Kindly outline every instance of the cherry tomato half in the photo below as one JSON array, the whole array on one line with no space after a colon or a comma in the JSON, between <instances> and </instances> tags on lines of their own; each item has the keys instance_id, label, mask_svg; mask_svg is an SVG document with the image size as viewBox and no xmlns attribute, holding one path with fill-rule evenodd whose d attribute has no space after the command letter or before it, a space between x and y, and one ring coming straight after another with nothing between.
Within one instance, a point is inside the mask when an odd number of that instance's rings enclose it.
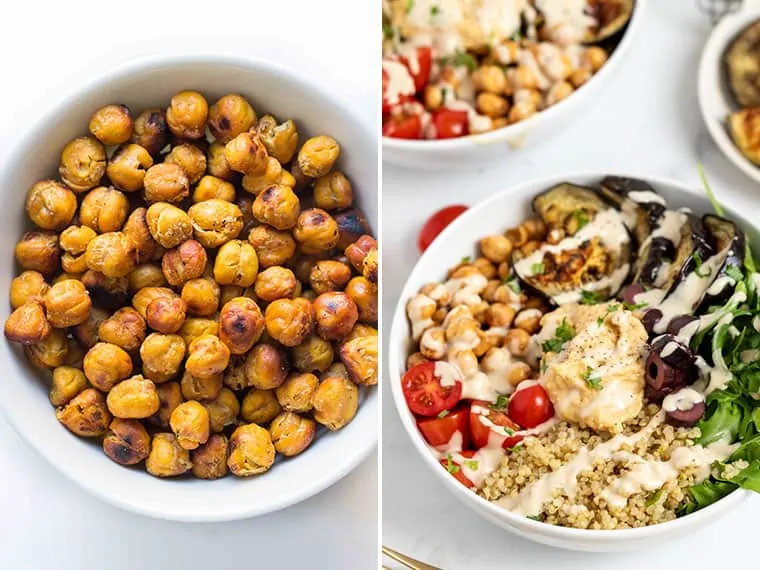
<instances>
[{"instance_id":1,"label":"cherry tomato half","mask_svg":"<svg viewBox=\"0 0 760 570\"><path fill-rule=\"evenodd\" d=\"M468 488L471 488L475 485L463 474L460 463L452 458L450 459L447 457L440 460L440 464L454 477L461 483ZM466 459L470 459L477 453L473 450L468 450L460 453L461 456Z\"/></svg>"},{"instance_id":2,"label":"cherry tomato half","mask_svg":"<svg viewBox=\"0 0 760 570\"><path fill-rule=\"evenodd\" d=\"M420 139L422 135L422 123L419 115L402 115L397 117L393 116L387 119L383 125L382 132L383 136L404 139Z\"/></svg>"},{"instance_id":3,"label":"cherry tomato half","mask_svg":"<svg viewBox=\"0 0 760 570\"><path fill-rule=\"evenodd\" d=\"M516 391L510 398L508 408L508 415L513 419L526 428L533 428L550 419L554 414L554 408L545 389L540 385L536 384L529 387Z\"/></svg>"},{"instance_id":4,"label":"cherry tomato half","mask_svg":"<svg viewBox=\"0 0 760 570\"><path fill-rule=\"evenodd\" d=\"M438 235L456 218L469 208L464 205L453 205L444 208L436 212L426 221L421 230L418 237L418 246L420 251L424 252Z\"/></svg>"},{"instance_id":5,"label":"cherry tomato half","mask_svg":"<svg viewBox=\"0 0 760 570\"><path fill-rule=\"evenodd\" d=\"M407 67L414 81L416 92L419 93L427 84L430 77L432 65L432 52L430 47L418 47L416 53L415 61L411 61L408 57L404 56L400 57L401 62Z\"/></svg>"},{"instance_id":6,"label":"cherry tomato half","mask_svg":"<svg viewBox=\"0 0 760 570\"><path fill-rule=\"evenodd\" d=\"M443 446L449 443L456 432L461 433L462 440L459 450L469 448L470 434L470 406L465 404L456 408L443 417L429 418L423 419L418 422L418 427L421 432L429 444L435 447Z\"/></svg>"},{"instance_id":7,"label":"cherry tomato half","mask_svg":"<svg viewBox=\"0 0 760 570\"><path fill-rule=\"evenodd\" d=\"M427 362L415 366L405 372L402 378L402 389L409 408L413 413L421 416L430 417L436 416L444 410L451 410L460 399L462 390L462 382L456 379L452 385L442 386L440 377L435 374L435 362Z\"/></svg>"},{"instance_id":8,"label":"cherry tomato half","mask_svg":"<svg viewBox=\"0 0 760 570\"><path fill-rule=\"evenodd\" d=\"M522 440L523 436L510 436L508 432L516 432L521 430L520 426L515 422L503 411L490 409L487 415L483 416L479 411L480 408L489 406L489 402L474 401L472 408L476 411L471 411L470 416L470 430L473 446L477 449L484 447L488 444L489 437L492 430L499 436L505 438L502 444L503 449L508 449L514 446ZM487 419L498 427L493 427L483 422L482 419Z\"/></svg>"},{"instance_id":9,"label":"cherry tomato half","mask_svg":"<svg viewBox=\"0 0 760 570\"><path fill-rule=\"evenodd\" d=\"M454 138L464 136L469 134L469 126L468 115L466 111L446 109L441 109L434 114L432 119L436 130L436 139L443 139Z\"/></svg>"}]
</instances>

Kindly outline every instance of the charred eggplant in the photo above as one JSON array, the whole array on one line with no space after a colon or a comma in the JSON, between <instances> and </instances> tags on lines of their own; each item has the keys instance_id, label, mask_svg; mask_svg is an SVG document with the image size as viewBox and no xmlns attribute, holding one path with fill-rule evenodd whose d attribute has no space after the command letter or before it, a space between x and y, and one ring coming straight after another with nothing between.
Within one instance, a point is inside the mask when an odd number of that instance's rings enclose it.
<instances>
[{"instance_id":1,"label":"charred eggplant","mask_svg":"<svg viewBox=\"0 0 760 570\"><path fill-rule=\"evenodd\" d=\"M601 182L601 192L603 196L617 206L624 214L628 226L632 231L639 245L644 244L648 238L659 225L666 209L665 202L648 183L638 179L613 176L607 176Z\"/></svg>"},{"instance_id":2,"label":"charred eggplant","mask_svg":"<svg viewBox=\"0 0 760 570\"><path fill-rule=\"evenodd\" d=\"M590 0L588 4L591 10L592 15L598 23L594 28L588 31L587 36L584 43L598 43L614 36L624 29L631 17L634 7L634 0Z\"/></svg>"},{"instance_id":3,"label":"charred eggplant","mask_svg":"<svg viewBox=\"0 0 760 570\"><path fill-rule=\"evenodd\" d=\"M713 283L707 290L701 307L705 309L710 306L722 303L730 297L733 291L735 282L743 267L746 249L746 237L743 231L732 221L715 215L708 214L703 217L704 225L710 233L715 243L715 250L725 257L716 273Z\"/></svg>"},{"instance_id":4,"label":"charred eggplant","mask_svg":"<svg viewBox=\"0 0 760 570\"><path fill-rule=\"evenodd\" d=\"M574 234L599 213L608 207L595 190L570 183L563 183L538 195L533 199L532 206L535 213L542 219L549 229L562 229L568 235Z\"/></svg>"},{"instance_id":5,"label":"charred eggplant","mask_svg":"<svg viewBox=\"0 0 760 570\"><path fill-rule=\"evenodd\" d=\"M724 59L728 78L729 87L736 101L743 107L755 107L760 106L760 21L756 21L743 30L732 43L726 52Z\"/></svg>"}]
</instances>

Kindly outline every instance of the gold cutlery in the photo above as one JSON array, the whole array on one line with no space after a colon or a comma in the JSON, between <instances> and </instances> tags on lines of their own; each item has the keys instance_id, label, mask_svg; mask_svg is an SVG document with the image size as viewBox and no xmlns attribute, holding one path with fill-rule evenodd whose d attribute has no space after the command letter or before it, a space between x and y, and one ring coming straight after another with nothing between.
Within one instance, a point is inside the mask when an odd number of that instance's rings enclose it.
<instances>
[{"instance_id":1,"label":"gold cutlery","mask_svg":"<svg viewBox=\"0 0 760 570\"><path fill-rule=\"evenodd\" d=\"M383 554L407 568L411 570L441 570L439 567L433 566L407 556L385 546L383 546L382 549ZM384 566L383 570L390 570Z\"/></svg>"}]
</instances>

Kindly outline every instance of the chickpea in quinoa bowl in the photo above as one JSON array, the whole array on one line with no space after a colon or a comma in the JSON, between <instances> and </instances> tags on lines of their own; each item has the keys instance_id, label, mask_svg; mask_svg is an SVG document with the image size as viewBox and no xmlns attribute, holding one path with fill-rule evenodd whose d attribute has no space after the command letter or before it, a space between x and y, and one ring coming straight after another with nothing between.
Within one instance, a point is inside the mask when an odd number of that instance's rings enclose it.
<instances>
[{"instance_id":1,"label":"chickpea in quinoa bowl","mask_svg":"<svg viewBox=\"0 0 760 570\"><path fill-rule=\"evenodd\" d=\"M445 280L428 284L405 303L413 344L401 382L401 392L430 451L445 470L467 488L511 513L551 524L582 529L621 529L654 525L694 512L741 488L760 491L760 403L760 278L745 235L713 199L716 213L701 216L667 203L653 186L641 180L608 176L592 187L563 183L533 197L533 215L517 227L480 239L478 258L465 258L449 270Z\"/></svg>"}]
</instances>

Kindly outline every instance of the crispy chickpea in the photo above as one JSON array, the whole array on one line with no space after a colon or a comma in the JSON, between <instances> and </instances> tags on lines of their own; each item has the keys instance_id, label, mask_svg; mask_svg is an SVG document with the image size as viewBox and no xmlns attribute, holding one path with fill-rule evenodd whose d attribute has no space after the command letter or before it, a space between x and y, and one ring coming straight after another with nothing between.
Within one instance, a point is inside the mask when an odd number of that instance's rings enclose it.
<instances>
[{"instance_id":1,"label":"crispy chickpea","mask_svg":"<svg viewBox=\"0 0 760 570\"><path fill-rule=\"evenodd\" d=\"M521 328L512 328L507 333L505 345L513 355L520 356L524 354L530 342L530 333Z\"/></svg>"},{"instance_id":2,"label":"crispy chickpea","mask_svg":"<svg viewBox=\"0 0 760 570\"><path fill-rule=\"evenodd\" d=\"M122 231L130 240L135 247L137 262L141 264L153 259L156 254L160 251L159 245L153 237L150 230L147 219L147 209L143 207L139 207L131 212L124 225Z\"/></svg>"},{"instance_id":3,"label":"crispy chickpea","mask_svg":"<svg viewBox=\"0 0 760 570\"><path fill-rule=\"evenodd\" d=\"M53 329L47 336L38 342L24 345L24 352L28 360L35 366L42 369L52 369L66 364L68 355L69 345L65 331L58 329Z\"/></svg>"},{"instance_id":4,"label":"crispy chickpea","mask_svg":"<svg viewBox=\"0 0 760 570\"><path fill-rule=\"evenodd\" d=\"M258 272L258 260L255 249L249 243L238 240L230 240L219 249L216 257L213 271L215 280L222 285L234 285L248 287L254 283Z\"/></svg>"},{"instance_id":5,"label":"crispy chickpea","mask_svg":"<svg viewBox=\"0 0 760 570\"><path fill-rule=\"evenodd\" d=\"M262 473L268 470L274 462L275 456L275 450L269 432L254 423L239 426L233 433L230 439L228 465L229 469L234 475L243 477Z\"/></svg>"},{"instance_id":6,"label":"crispy chickpea","mask_svg":"<svg viewBox=\"0 0 760 570\"><path fill-rule=\"evenodd\" d=\"M314 184L314 198L317 207L328 211L350 208L353 202L353 193L351 184L345 175L339 171L333 171L317 179Z\"/></svg>"},{"instance_id":7,"label":"crispy chickpea","mask_svg":"<svg viewBox=\"0 0 760 570\"><path fill-rule=\"evenodd\" d=\"M167 285L166 280L160 267L156 264L146 263L137 266L128 276L128 290L133 293L143 288L154 287L163 287Z\"/></svg>"},{"instance_id":8,"label":"crispy chickpea","mask_svg":"<svg viewBox=\"0 0 760 570\"><path fill-rule=\"evenodd\" d=\"M133 306L144 319L147 317L147 306L154 300L163 297L173 298L177 296L173 290L167 287L146 287L139 290L133 295L132 302Z\"/></svg>"},{"instance_id":9,"label":"crispy chickpea","mask_svg":"<svg viewBox=\"0 0 760 570\"><path fill-rule=\"evenodd\" d=\"M358 319L358 309L353 300L343 292L328 292L318 296L313 303L315 314L317 333L326 340L339 340L345 337L351 330Z\"/></svg>"},{"instance_id":10,"label":"crispy chickpea","mask_svg":"<svg viewBox=\"0 0 760 570\"><path fill-rule=\"evenodd\" d=\"M168 127L165 114L162 109L147 109L140 114L135 120L131 141L147 150L152 155L156 157L169 141L169 136Z\"/></svg>"},{"instance_id":11,"label":"crispy chickpea","mask_svg":"<svg viewBox=\"0 0 760 570\"><path fill-rule=\"evenodd\" d=\"M291 188L277 184L273 184L258 194L253 204L252 212L254 217L260 222L281 230L293 228L299 219L300 207L300 202L298 197Z\"/></svg>"},{"instance_id":12,"label":"crispy chickpea","mask_svg":"<svg viewBox=\"0 0 760 570\"><path fill-rule=\"evenodd\" d=\"M316 335L310 335L304 342L292 348L291 352L293 365L299 372L312 372L317 371L322 372L326 371L333 361L334 355L332 344Z\"/></svg>"},{"instance_id":13,"label":"crispy chickpea","mask_svg":"<svg viewBox=\"0 0 760 570\"><path fill-rule=\"evenodd\" d=\"M192 470L193 475L200 479L210 480L222 478L227 474L227 464L228 442L226 436L219 434L214 434L209 437L207 442L191 452Z\"/></svg>"},{"instance_id":14,"label":"crispy chickpea","mask_svg":"<svg viewBox=\"0 0 760 570\"><path fill-rule=\"evenodd\" d=\"M211 279L203 278L189 280L182 286L181 297L186 305L188 314L196 316L209 316L215 314L219 306L220 296L220 289L217 283Z\"/></svg>"},{"instance_id":15,"label":"crispy chickpea","mask_svg":"<svg viewBox=\"0 0 760 570\"><path fill-rule=\"evenodd\" d=\"M191 219L186 212L177 207L167 203L157 203L150 206L145 214L145 218L150 234L154 240L164 248L172 248L189 239L193 236L193 228Z\"/></svg>"},{"instance_id":16,"label":"crispy chickpea","mask_svg":"<svg viewBox=\"0 0 760 570\"><path fill-rule=\"evenodd\" d=\"M311 399L319 383L318 379L314 374L308 373L292 374L275 391L277 399L284 410L294 412L305 413L311 410L312 406Z\"/></svg>"},{"instance_id":17,"label":"crispy chickpea","mask_svg":"<svg viewBox=\"0 0 760 570\"><path fill-rule=\"evenodd\" d=\"M86 260L84 255L75 256L66 252L61 258L61 266L64 272L72 274L79 274L84 273L87 269Z\"/></svg>"},{"instance_id":18,"label":"crispy chickpea","mask_svg":"<svg viewBox=\"0 0 760 570\"><path fill-rule=\"evenodd\" d=\"M598 46L589 46L584 51L582 55L582 64L594 72L598 71L604 64L608 58L607 52L602 48Z\"/></svg>"},{"instance_id":19,"label":"crispy chickpea","mask_svg":"<svg viewBox=\"0 0 760 570\"><path fill-rule=\"evenodd\" d=\"M496 302L491 304L487 310L486 321L490 327L502 327L507 328L511 327L513 321L516 313L515 309L509 304Z\"/></svg>"},{"instance_id":20,"label":"crispy chickpea","mask_svg":"<svg viewBox=\"0 0 760 570\"><path fill-rule=\"evenodd\" d=\"M476 107L478 112L489 117L494 118L502 117L506 115L509 109L509 104L505 98L488 92L481 92L476 98Z\"/></svg>"},{"instance_id":21,"label":"crispy chickpea","mask_svg":"<svg viewBox=\"0 0 760 570\"><path fill-rule=\"evenodd\" d=\"M129 202L123 193L111 187L102 186L92 190L86 194L82 201L79 214L81 224L90 228L99 233L115 232L121 229L129 213Z\"/></svg>"},{"instance_id":22,"label":"crispy chickpea","mask_svg":"<svg viewBox=\"0 0 760 570\"><path fill-rule=\"evenodd\" d=\"M321 376L321 380L331 376L337 376L350 380L349 374L344 364L340 362L334 362ZM425 358L424 361L428 361Z\"/></svg>"},{"instance_id":23,"label":"crispy chickpea","mask_svg":"<svg viewBox=\"0 0 760 570\"><path fill-rule=\"evenodd\" d=\"M197 203L212 199L218 199L233 202L235 199L235 188L230 182L218 177L209 175L205 175L200 179L193 192L192 199L194 203Z\"/></svg>"},{"instance_id":24,"label":"crispy chickpea","mask_svg":"<svg viewBox=\"0 0 760 570\"><path fill-rule=\"evenodd\" d=\"M238 355L248 352L261 337L265 326L265 320L256 302L248 297L235 297L223 305L219 318L219 338L228 347L231 354Z\"/></svg>"},{"instance_id":25,"label":"crispy chickpea","mask_svg":"<svg viewBox=\"0 0 760 570\"><path fill-rule=\"evenodd\" d=\"M159 477L168 477L179 476L191 469L192 465L189 451L181 447L172 433L158 433L153 436L150 452L145 462L146 470L152 475Z\"/></svg>"},{"instance_id":26,"label":"crispy chickpea","mask_svg":"<svg viewBox=\"0 0 760 570\"><path fill-rule=\"evenodd\" d=\"M278 179L277 183L279 184L287 186L293 189L296 187L296 182L295 178L291 173L284 169L281 170L279 181Z\"/></svg>"},{"instance_id":27,"label":"crispy chickpea","mask_svg":"<svg viewBox=\"0 0 760 570\"><path fill-rule=\"evenodd\" d=\"M150 447L150 436L139 420L115 418L111 422L103 442L103 449L106 455L115 462L122 465L134 465L148 458Z\"/></svg>"},{"instance_id":28,"label":"crispy chickpea","mask_svg":"<svg viewBox=\"0 0 760 570\"><path fill-rule=\"evenodd\" d=\"M176 203L180 202L189 196L189 190L190 180L181 165L165 162L150 167L147 171L144 178L145 200L149 203L156 203L161 202Z\"/></svg>"},{"instance_id":29,"label":"crispy chickpea","mask_svg":"<svg viewBox=\"0 0 760 570\"><path fill-rule=\"evenodd\" d=\"M338 244L339 234L339 229L335 219L323 210L316 208L312 208L303 211L298 217L293 232L294 237L301 247L301 252L309 254L314 254L329 250L333 248Z\"/></svg>"},{"instance_id":30,"label":"crispy chickpea","mask_svg":"<svg viewBox=\"0 0 760 570\"><path fill-rule=\"evenodd\" d=\"M537 108L533 101L527 100L516 102L509 111L508 120L510 124L516 123L524 120L537 113Z\"/></svg>"},{"instance_id":31,"label":"crispy chickpea","mask_svg":"<svg viewBox=\"0 0 760 570\"><path fill-rule=\"evenodd\" d=\"M207 410L203 405L196 401L190 401L184 402L175 408L170 417L170 426L176 437L179 445L185 449L191 450L196 448L208 440L210 433L209 416Z\"/></svg>"},{"instance_id":32,"label":"crispy chickpea","mask_svg":"<svg viewBox=\"0 0 760 570\"><path fill-rule=\"evenodd\" d=\"M300 454L310 445L314 438L316 431L316 423L312 420L291 412L284 412L274 418L270 427L270 431L274 446L276 451L287 457L291 457Z\"/></svg>"},{"instance_id":33,"label":"crispy chickpea","mask_svg":"<svg viewBox=\"0 0 760 570\"><path fill-rule=\"evenodd\" d=\"M368 386L376 385L378 381L378 337L374 335L358 337L346 342L341 346L340 353L341 360L348 370L350 377L355 383Z\"/></svg>"},{"instance_id":34,"label":"crispy chickpea","mask_svg":"<svg viewBox=\"0 0 760 570\"><path fill-rule=\"evenodd\" d=\"M483 65L477 69L472 74L472 79L474 86L477 91L485 91L493 94L500 95L506 93L508 85L508 81L504 72L498 65Z\"/></svg>"},{"instance_id":35,"label":"crispy chickpea","mask_svg":"<svg viewBox=\"0 0 760 570\"><path fill-rule=\"evenodd\" d=\"M152 167L154 163L150 153L144 148L137 144L126 144L118 149L109 162L106 171L107 176L116 188L125 192L136 192L143 189L145 175L148 169Z\"/></svg>"},{"instance_id":36,"label":"crispy chickpea","mask_svg":"<svg viewBox=\"0 0 760 570\"><path fill-rule=\"evenodd\" d=\"M59 247L59 240L58 235L52 232L40 231L33 231L25 233L15 247L15 257L20 266L26 270L32 270L37 271L43 275L50 276L58 270L61 255Z\"/></svg>"},{"instance_id":37,"label":"crispy chickpea","mask_svg":"<svg viewBox=\"0 0 760 570\"><path fill-rule=\"evenodd\" d=\"M353 419L358 409L359 390L353 382L341 376L328 376L322 380L312 397L313 414L316 421L332 431L340 430Z\"/></svg>"},{"instance_id":38,"label":"crispy chickpea","mask_svg":"<svg viewBox=\"0 0 760 570\"><path fill-rule=\"evenodd\" d=\"M245 360L244 356L233 356L223 376L223 384L233 390L242 390L245 388L249 387L249 382L245 374Z\"/></svg>"},{"instance_id":39,"label":"crispy chickpea","mask_svg":"<svg viewBox=\"0 0 760 570\"><path fill-rule=\"evenodd\" d=\"M44 303L46 308L47 318L51 325L57 328L64 328L77 325L87 320L92 304L87 290L81 282L76 280L67 280L54 284L45 295Z\"/></svg>"},{"instance_id":40,"label":"crispy chickpea","mask_svg":"<svg viewBox=\"0 0 760 570\"><path fill-rule=\"evenodd\" d=\"M189 208L188 214L192 221L195 237L204 247L215 248L221 246L237 237L243 229L244 220L243 215L238 206L231 202L220 199L210 199L195 204Z\"/></svg>"},{"instance_id":41,"label":"crispy chickpea","mask_svg":"<svg viewBox=\"0 0 760 570\"><path fill-rule=\"evenodd\" d=\"M98 339L104 342L116 345L128 352L133 352L137 350L145 339L146 331L146 325L144 320L136 310L130 307L123 307L117 311L111 316L100 323L98 330Z\"/></svg>"},{"instance_id":42,"label":"crispy chickpea","mask_svg":"<svg viewBox=\"0 0 760 570\"><path fill-rule=\"evenodd\" d=\"M297 282L295 276L291 270L281 266L274 266L266 269L258 274L254 287L255 292L257 297L267 302L273 301L277 299L291 297L295 294Z\"/></svg>"},{"instance_id":43,"label":"crispy chickpea","mask_svg":"<svg viewBox=\"0 0 760 570\"><path fill-rule=\"evenodd\" d=\"M98 307L92 307L89 313L87 320L72 328L72 332L74 337L79 343L85 347L90 348L96 344L99 340L99 328L102 322L109 318L109 313L105 310Z\"/></svg>"},{"instance_id":44,"label":"crispy chickpea","mask_svg":"<svg viewBox=\"0 0 760 570\"><path fill-rule=\"evenodd\" d=\"M318 178L327 174L331 169L339 157L340 151L340 147L336 140L329 136L323 135L309 138L301 148L298 153L298 164L303 174L311 178Z\"/></svg>"},{"instance_id":45,"label":"crispy chickpea","mask_svg":"<svg viewBox=\"0 0 760 570\"><path fill-rule=\"evenodd\" d=\"M206 171L207 161L205 153L197 146L193 144L181 144L173 147L169 154L164 158L164 163L174 164L182 168L188 179L191 185L199 181Z\"/></svg>"},{"instance_id":46,"label":"crispy chickpea","mask_svg":"<svg viewBox=\"0 0 760 570\"><path fill-rule=\"evenodd\" d=\"M63 148L59 168L59 174L64 183L75 192L82 192L93 188L99 184L106 170L106 154L105 147L97 139L90 137L80 137L72 140Z\"/></svg>"},{"instance_id":47,"label":"crispy chickpea","mask_svg":"<svg viewBox=\"0 0 760 570\"><path fill-rule=\"evenodd\" d=\"M100 108L92 116L89 123L89 129L90 133L107 146L117 145L127 142L132 135L133 129L133 121L129 109L124 105L111 104Z\"/></svg>"},{"instance_id":48,"label":"crispy chickpea","mask_svg":"<svg viewBox=\"0 0 760 570\"><path fill-rule=\"evenodd\" d=\"M92 385L102 391L107 392L113 388L117 383L129 377L132 372L132 362L128 353L117 345L105 342L98 342L88 350L84 358L83 367L85 375Z\"/></svg>"},{"instance_id":49,"label":"crispy chickpea","mask_svg":"<svg viewBox=\"0 0 760 570\"><path fill-rule=\"evenodd\" d=\"M80 226L73 225L66 228L61 234L59 239L60 247L68 253L75 255L80 255L85 253L87 246L92 239L97 236L96 231L91 228L84 225Z\"/></svg>"},{"instance_id":50,"label":"crispy chickpea","mask_svg":"<svg viewBox=\"0 0 760 570\"><path fill-rule=\"evenodd\" d=\"M579 68L574 70L570 77L570 82L576 89L587 83L592 76L592 72L590 70L583 68Z\"/></svg>"},{"instance_id":51,"label":"crispy chickpea","mask_svg":"<svg viewBox=\"0 0 760 570\"><path fill-rule=\"evenodd\" d=\"M257 130L261 139L264 144L269 155L277 159L281 164L285 164L291 161L298 147L299 137L295 124L291 119L278 125L275 119L270 115L265 115L259 122Z\"/></svg>"},{"instance_id":52,"label":"crispy chickpea","mask_svg":"<svg viewBox=\"0 0 760 570\"><path fill-rule=\"evenodd\" d=\"M209 150L207 152L207 167L209 174L224 180L229 181L234 179L236 174L230 167L224 152L225 146L218 142L214 142L209 146Z\"/></svg>"},{"instance_id":53,"label":"crispy chickpea","mask_svg":"<svg viewBox=\"0 0 760 570\"><path fill-rule=\"evenodd\" d=\"M377 336L378 332L376 328L365 324L357 323L343 341L344 344L356 338L368 336Z\"/></svg>"},{"instance_id":54,"label":"crispy chickpea","mask_svg":"<svg viewBox=\"0 0 760 570\"><path fill-rule=\"evenodd\" d=\"M187 400L213 400L218 396L223 386L223 374L219 373L208 377L202 378L193 375L189 372L185 371L180 382L180 385L183 397Z\"/></svg>"},{"instance_id":55,"label":"crispy chickpea","mask_svg":"<svg viewBox=\"0 0 760 570\"><path fill-rule=\"evenodd\" d=\"M141 375L135 375L116 384L107 394L107 403L110 413L115 417L125 419L140 419L147 418L159 411L160 402L155 385L151 380L146 379Z\"/></svg>"},{"instance_id":56,"label":"crispy chickpea","mask_svg":"<svg viewBox=\"0 0 760 570\"><path fill-rule=\"evenodd\" d=\"M211 432L216 433L223 431L226 426L234 424L240 411L240 404L234 392L228 388L222 387L216 397L212 399L207 399L203 403L208 412Z\"/></svg>"},{"instance_id":57,"label":"crispy chickpea","mask_svg":"<svg viewBox=\"0 0 760 570\"><path fill-rule=\"evenodd\" d=\"M323 260L317 262L310 271L309 280L311 287L318 295L326 292L342 290L351 278L351 270L346 264L333 260Z\"/></svg>"},{"instance_id":58,"label":"crispy chickpea","mask_svg":"<svg viewBox=\"0 0 760 570\"><path fill-rule=\"evenodd\" d=\"M150 333L140 347L140 355L143 366L143 375L157 383L169 381L177 375L185 355L186 349L185 343L181 336L173 334Z\"/></svg>"},{"instance_id":59,"label":"crispy chickpea","mask_svg":"<svg viewBox=\"0 0 760 570\"><path fill-rule=\"evenodd\" d=\"M191 139L198 139L204 136L209 111L206 99L199 93L195 91L182 91L172 97L170 105L166 111L166 119L170 130L176 137Z\"/></svg>"},{"instance_id":60,"label":"crispy chickpea","mask_svg":"<svg viewBox=\"0 0 760 570\"><path fill-rule=\"evenodd\" d=\"M546 105L551 106L568 97L574 90L573 86L566 81L560 81L552 86L548 92L546 98Z\"/></svg>"},{"instance_id":61,"label":"crispy chickpea","mask_svg":"<svg viewBox=\"0 0 760 570\"><path fill-rule=\"evenodd\" d=\"M359 321L364 323L373 324L378 321L378 307L377 286L369 282L365 277L357 276L350 280L345 289L346 295L353 300L357 307Z\"/></svg>"},{"instance_id":62,"label":"crispy chickpea","mask_svg":"<svg viewBox=\"0 0 760 570\"><path fill-rule=\"evenodd\" d=\"M49 394L50 402L55 406L62 406L66 404L82 391L87 388L88 384L87 380L82 370L69 366L60 366L53 369L51 388Z\"/></svg>"},{"instance_id":63,"label":"crispy chickpea","mask_svg":"<svg viewBox=\"0 0 760 570\"><path fill-rule=\"evenodd\" d=\"M262 173L254 175L245 175L242 180L241 184L244 190L252 194L257 195L270 186L276 184L280 183L282 176L283 169L279 161L276 158L268 157L266 168Z\"/></svg>"},{"instance_id":64,"label":"crispy chickpea","mask_svg":"<svg viewBox=\"0 0 760 570\"><path fill-rule=\"evenodd\" d=\"M187 318L180 329L179 334L183 339L187 347L196 338L204 334L209 334L216 335L218 332L218 323L215 319L201 318Z\"/></svg>"},{"instance_id":65,"label":"crispy chickpea","mask_svg":"<svg viewBox=\"0 0 760 570\"><path fill-rule=\"evenodd\" d=\"M188 349L188 356L185 365L186 370L195 377L203 379L218 375L222 373L229 363L230 357L230 349L221 341L219 337L212 335L203 335L193 340Z\"/></svg>"},{"instance_id":66,"label":"crispy chickpea","mask_svg":"<svg viewBox=\"0 0 760 570\"><path fill-rule=\"evenodd\" d=\"M184 301L177 297L160 297L150 302L146 309L146 321L149 327L157 332L165 334L171 334L177 332L181 327L185 320L186 312L186 305Z\"/></svg>"},{"instance_id":67,"label":"crispy chickpea","mask_svg":"<svg viewBox=\"0 0 760 570\"><path fill-rule=\"evenodd\" d=\"M314 309L308 300L301 298L294 299L278 299L269 304L265 312L265 318L267 331L272 338L284 345L290 347L297 346L310 334L313 328L315 318Z\"/></svg>"},{"instance_id":68,"label":"crispy chickpea","mask_svg":"<svg viewBox=\"0 0 760 570\"><path fill-rule=\"evenodd\" d=\"M263 425L270 422L282 411L282 407L278 401L274 390L268 390L252 389L246 393L243 399L240 414L243 419L247 422Z\"/></svg>"},{"instance_id":69,"label":"crispy chickpea","mask_svg":"<svg viewBox=\"0 0 760 570\"><path fill-rule=\"evenodd\" d=\"M169 425L169 419L173 411L183 400L182 393L178 382L166 382L155 386L159 399L159 410L147 420L152 425L161 429L168 429Z\"/></svg>"},{"instance_id":70,"label":"crispy chickpea","mask_svg":"<svg viewBox=\"0 0 760 570\"><path fill-rule=\"evenodd\" d=\"M512 251L512 244L508 238L500 234L496 234L485 237L480 240L480 250L485 257L492 262L497 264L502 263L508 260Z\"/></svg>"},{"instance_id":71,"label":"crispy chickpea","mask_svg":"<svg viewBox=\"0 0 760 570\"><path fill-rule=\"evenodd\" d=\"M377 283L378 279L379 265L377 245L377 241L372 236L366 235L362 235L356 242L348 246L345 250L345 254L356 270L373 283Z\"/></svg>"},{"instance_id":72,"label":"crispy chickpea","mask_svg":"<svg viewBox=\"0 0 760 570\"><path fill-rule=\"evenodd\" d=\"M77 208L77 200L75 194L64 185L53 180L43 180L35 184L28 193L25 206L27 212L32 222L42 229L51 230L59 230L65 227L72 221Z\"/></svg>"},{"instance_id":73,"label":"crispy chickpea","mask_svg":"<svg viewBox=\"0 0 760 570\"><path fill-rule=\"evenodd\" d=\"M64 406L57 408L55 413L58 421L74 434L84 437L99 437L105 433L111 420L111 416L106 406L105 398L99 391L89 387L77 395Z\"/></svg>"},{"instance_id":74,"label":"crispy chickpea","mask_svg":"<svg viewBox=\"0 0 760 570\"><path fill-rule=\"evenodd\" d=\"M222 97L211 106L209 113L209 127L215 139L225 144L240 134L249 130L256 122L257 117L253 108L247 100L239 94L231 93Z\"/></svg>"},{"instance_id":75,"label":"crispy chickpea","mask_svg":"<svg viewBox=\"0 0 760 570\"><path fill-rule=\"evenodd\" d=\"M287 376L289 366L287 359L281 350L270 344L258 344L248 353L244 365L244 370L249 385L262 390L268 390L276 388L283 384Z\"/></svg>"},{"instance_id":76,"label":"crispy chickpea","mask_svg":"<svg viewBox=\"0 0 760 570\"><path fill-rule=\"evenodd\" d=\"M134 269L137 263L136 247L124 232L109 232L97 236L89 242L85 255L88 269L102 273L107 277L125 277Z\"/></svg>"},{"instance_id":77,"label":"crispy chickpea","mask_svg":"<svg viewBox=\"0 0 760 570\"><path fill-rule=\"evenodd\" d=\"M281 265L294 255L296 247L295 241L290 233L286 231L279 231L265 225L252 228L248 237L249 243L255 248L259 261L263 267L270 267L276 265Z\"/></svg>"},{"instance_id":78,"label":"crispy chickpea","mask_svg":"<svg viewBox=\"0 0 760 570\"><path fill-rule=\"evenodd\" d=\"M173 286L180 287L189 280L201 277L204 273L207 261L207 255L203 246L198 242L194 240L187 240L175 248L169 250L163 255L162 262L162 271L168 283Z\"/></svg>"},{"instance_id":79,"label":"crispy chickpea","mask_svg":"<svg viewBox=\"0 0 760 570\"><path fill-rule=\"evenodd\" d=\"M15 309L29 302L42 302L45 295L49 289L49 286L42 274L36 271L24 271L12 280L9 294L11 306Z\"/></svg>"},{"instance_id":80,"label":"crispy chickpea","mask_svg":"<svg viewBox=\"0 0 760 570\"><path fill-rule=\"evenodd\" d=\"M224 148L224 156L230 168L245 175L250 175L254 176L262 174L266 171L268 160L267 150L258 135L252 132L245 132L238 135L228 142L226 144Z\"/></svg>"}]
</instances>

